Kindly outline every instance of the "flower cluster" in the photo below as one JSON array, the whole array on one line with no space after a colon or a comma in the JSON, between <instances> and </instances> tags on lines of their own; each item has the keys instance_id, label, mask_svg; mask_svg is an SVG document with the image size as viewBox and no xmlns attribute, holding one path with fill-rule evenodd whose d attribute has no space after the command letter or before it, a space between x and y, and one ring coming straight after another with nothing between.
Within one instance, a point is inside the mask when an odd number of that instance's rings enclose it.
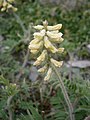
<instances>
[{"instance_id":1,"label":"flower cluster","mask_svg":"<svg viewBox=\"0 0 90 120\"><path fill-rule=\"evenodd\" d=\"M1 11L8 11L8 9L12 9L13 11L17 11L17 7L16 9L12 4L14 3L14 0L0 0L0 5Z\"/></svg>"},{"instance_id":2,"label":"flower cluster","mask_svg":"<svg viewBox=\"0 0 90 120\"><path fill-rule=\"evenodd\" d=\"M37 70L39 71L37 72L44 73L46 74L44 79L45 81L49 80L52 72L52 69L51 64L55 65L57 67L61 67L63 63L63 61L58 61L52 58L52 56L56 53L62 53L64 50L64 48L57 48L57 43L61 43L63 40L62 35L63 35L60 31L59 33L60 28L61 30L62 24L58 24L53 26L48 26L48 24L46 20L45 22L44 20L43 25L38 25L33 27L37 30L39 30L39 32L36 32L32 35L34 35L34 39L30 42L29 47L31 53L35 55L39 55L39 57L37 57L37 59L34 63L35 66L43 66Z\"/></svg>"}]
</instances>

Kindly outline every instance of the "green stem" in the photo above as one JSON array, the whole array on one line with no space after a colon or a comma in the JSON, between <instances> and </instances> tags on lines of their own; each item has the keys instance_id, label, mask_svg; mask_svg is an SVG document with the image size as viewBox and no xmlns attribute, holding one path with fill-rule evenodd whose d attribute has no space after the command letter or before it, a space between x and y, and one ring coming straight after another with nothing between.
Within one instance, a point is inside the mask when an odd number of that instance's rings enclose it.
<instances>
[{"instance_id":1,"label":"green stem","mask_svg":"<svg viewBox=\"0 0 90 120\"><path fill-rule=\"evenodd\" d=\"M26 29L22 21L18 15L14 12L13 13L13 14L16 19L18 23L21 27L24 33L26 33Z\"/></svg>"},{"instance_id":2,"label":"green stem","mask_svg":"<svg viewBox=\"0 0 90 120\"><path fill-rule=\"evenodd\" d=\"M30 120L34 120L28 109L27 108L27 112L30 117Z\"/></svg>"},{"instance_id":3,"label":"green stem","mask_svg":"<svg viewBox=\"0 0 90 120\"><path fill-rule=\"evenodd\" d=\"M72 104L70 100L67 92L63 82L61 78L59 73L54 65L51 65L54 71L57 76L60 83L60 87L64 96L64 98L67 104L69 110L69 114L70 120L75 120L74 112Z\"/></svg>"},{"instance_id":4,"label":"green stem","mask_svg":"<svg viewBox=\"0 0 90 120\"><path fill-rule=\"evenodd\" d=\"M9 120L13 120L13 118L12 111L10 106L13 96L10 96L7 101L7 107L9 116Z\"/></svg>"}]
</instances>

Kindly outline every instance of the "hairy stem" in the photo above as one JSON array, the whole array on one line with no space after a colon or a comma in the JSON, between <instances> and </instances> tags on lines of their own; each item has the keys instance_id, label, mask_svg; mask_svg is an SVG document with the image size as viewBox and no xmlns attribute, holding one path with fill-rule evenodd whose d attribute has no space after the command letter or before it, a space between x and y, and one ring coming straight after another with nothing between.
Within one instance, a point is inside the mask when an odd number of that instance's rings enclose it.
<instances>
[{"instance_id":1,"label":"hairy stem","mask_svg":"<svg viewBox=\"0 0 90 120\"><path fill-rule=\"evenodd\" d=\"M9 120L13 120L13 117L11 107L10 108L11 101L13 97L14 96L10 96L7 101L7 107L9 116Z\"/></svg>"},{"instance_id":2,"label":"hairy stem","mask_svg":"<svg viewBox=\"0 0 90 120\"><path fill-rule=\"evenodd\" d=\"M64 96L64 98L67 104L69 110L69 114L70 120L75 120L74 112L72 104L70 100L67 92L63 82L61 78L59 73L54 65L51 65L54 71L57 76L60 83L60 87Z\"/></svg>"}]
</instances>

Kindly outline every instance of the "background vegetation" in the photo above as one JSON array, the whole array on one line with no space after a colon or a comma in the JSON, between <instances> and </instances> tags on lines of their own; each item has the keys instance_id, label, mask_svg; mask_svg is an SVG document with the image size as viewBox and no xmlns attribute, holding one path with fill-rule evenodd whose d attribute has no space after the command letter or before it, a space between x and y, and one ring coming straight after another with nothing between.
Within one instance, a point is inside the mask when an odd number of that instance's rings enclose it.
<instances>
[{"instance_id":1,"label":"background vegetation","mask_svg":"<svg viewBox=\"0 0 90 120\"><path fill-rule=\"evenodd\" d=\"M62 31L64 35L64 41L61 46L65 47L65 51L62 56L59 55L58 59L61 57L65 61L65 65L59 70L74 107L74 113L76 117L76 120L83 120L90 115L90 65L87 67L80 68L79 66L74 67L70 66L68 68L66 62L77 60L86 60L90 61L90 48L86 48L90 43L90 2L88 1L83 2L78 0L75 5L70 6L70 0L68 5L63 1L58 4L58 1L54 3L55 2L48 2L41 0L40 1L36 0L20 0L22 1L17 0L16 4L15 4L18 9L19 10L15 13L11 11L0 13L0 76L0 120L69 120L68 115L67 105L66 105L57 79L54 73L51 80L46 84L43 83L43 77L38 74L36 68L32 65L34 60L28 50L28 43L32 40L33 36L32 35L34 31L33 25L41 24L43 20L47 20L51 26L58 23L62 23L63 25Z\"/></svg>"}]
</instances>

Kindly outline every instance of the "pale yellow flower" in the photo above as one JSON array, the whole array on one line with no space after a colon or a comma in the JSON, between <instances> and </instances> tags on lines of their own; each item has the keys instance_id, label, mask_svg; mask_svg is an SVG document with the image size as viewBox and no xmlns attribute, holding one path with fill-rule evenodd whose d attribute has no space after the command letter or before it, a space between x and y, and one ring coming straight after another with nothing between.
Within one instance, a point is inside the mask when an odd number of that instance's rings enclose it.
<instances>
[{"instance_id":1,"label":"pale yellow flower","mask_svg":"<svg viewBox=\"0 0 90 120\"><path fill-rule=\"evenodd\" d=\"M10 4L8 4L7 9L14 7Z\"/></svg>"},{"instance_id":2,"label":"pale yellow flower","mask_svg":"<svg viewBox=\"0 0 90 120\"><path fill-rule=\"evenodd\" d=\"M37 44L41 41L38 39L33 39L30 43L30 45Z\"/></svg>"},{"instance_id":3,"label":"pale yellow flower","mask_svg":"<svg viewBox=\"0 0 90 120\"><path fill-rule=\"evenodd\" d=\"M34 44L30 44L28 48L32 50L36 50L42 47L43 45L43 41L38 42L40 43Z\"/></svg>"},{"instance_id":4,"label":"pale yellow flower","mask_svg":"<svg viewBox=\"0 0 90 120\"><path fill-rule=\"evenodd\" d=\"M44 65L42 68L38 69L38 72L42 73L46 73L45 72L47 69L47 65Z\"/></svg>"},{"instance_id":5,"label":"pale yellow flower","mask_svg":"<svg viewBox=\"0 0 90 120\"><path fill-rule=\"evenodd\" d=\"M6 10L6 8L2 8L1 10L2 12Z\"/></svg>"},{"instance_id":6,"label":"pale yellow flower","mask_svg":"<svg viewBox=\"0 0 90 120\"><path fill-rule=\"evenodd\" d=\"M44 61L47 54L47 50L43 50L43 51L39 57L38 56L37 60Z\"/></svg>"},{"instance_id":7,"label":"pale yellow flower","mask_svg":"<svg viewBox=\"0 0 90 120\"><path fill-rule=\"evenodd\" d=\"M44 79L44 81L48 81L50 79L52 71L52 68L50 66L49 68L46 75Z\"/></svg>"},{"instance_id":8,"label":"pale yellow flower","mask_svg":"<svg viewBox=\"0 0 90 120\"><path fill-rule=\"evenodd\" d=\"M56 53L58 50L54 47L50 41L49 41L47 36L45 36L44 39L44 45L47 49L53 53Z\"/></svg>"},{"instance_id":9,"label":"pale yellow flower","mask_svg":"<svg viewBox=\"0 0 90 120\"><path fill-rule=\"evenodd\" d=\"M44 79L44 81L45 81L49 80L52 72L51 64L55 65L57 67L61 67L63 63L63 61L58 61L50 57L53 55L55 54L53 53L62 53L64 50L64 48L57 48L57 44L55 43L61 43L64 39L62 37L63 34L60 31L59 33L60 28L61 30L62 24L58 24L53 26L48 26L48 22L46 20L45 22L44 20L43 25L38 25L33 27L37 30L39 30L39 32L36 32L32 35L34 35L34 40L31 41L29 45L29 48L31 52L32 53L36 55L38 54L36 53L42 52L41 54L34 63L34 65L38 66L42 65L40 66L45 65L39 69L38 68L38 72L42 73L46 73L46 75Z\"/></svg>"},{"instance_id":10,"label":"pale yellow flower","mask_svg":"<svg viewBox=\"0 0 90 120\"><path fill-rule=\"evenodd\" d=\"M42 39L44 35L40 34L42 33L37 32L33 34L34 36L34 38L41 40Z\"/></svg>"},{"instance_id":11,"label":"pale yellow flower","mask_svg":"<svg viewBox=\"0 0 90 120\"><path fill-rule=\"evenodd\" d=\"M63 63L63 61L58 61L52 58L50 59L51 63L52 63L57 67L61 67Z\"/></svg>"},{"instance_id":12,"label":"pale yellow flower","mask_svg":"<svg viewBox=\"0 0 90 120\"><path fill-rule=\"evenodd\" d=\"M48 37L53 38L58 38L62 37L63 34L61 32L57 33L55 33L47 31L47 33Z\"/></svg>"},{"instance_id":13,"label":"pale yellow flower","mask_svg":"<svg viewBox=\"0 0 90 120\"><path fill-rule=\"evenodd\" d=\"M40 25L36 25L38 26L34 26L35 29L40 30L44 29L44 26Z\"/></svg>"},{"instance_id":14,"label":"pale yellow flower","mask_svg":"<svg viewBox=\"0 0 90 120\"><path fill-rule=\"evenodd\" d=\"M36 54L40 51L36 50L31 50L30 52L33 54Z\"/></svg>"},{"instance_id":15,"label":"pale yellow flower","mask_svg":"<svg viewBox=\"0 0 90 120\"><path fill-rule=\"evenodd\" d=\"M64 40L61 36L60 38L51 38L50 41L56 43L60 43Z\"/></svg>"},{"instance_id":16,"label":"pale yellow flower","mask_svg":"<svg viewBox=\"0 0 90 120\"><path fill-rule=\"evenodd\" d=\"M47 30L51 31L56 30L58 30L62 28L62 24L56 24L58 25L51 26L47 26Z\"/></svg>"},{"instance_id":17,"label":"pale yellow flower","mask_svg":"<svg viewBox=\"0 0 90 120\"><path fill-rule=\"evenodd\" d=\"M11 10L16 11L18 9L16 8L11 4L16 0L0 0L0 6L2 6L1 11L6 11L4 10L8 11L8 9L13 9Z\"/></svg>"},{"instance_id":18,"label":"pale yellow flower","mask_svg":"<svg viewBox=\"0 0 90 120\"><path fill-rule=\"evenodd\" d=\"M64 51L64 48L58 48L58 52L61 53Z\"/></svg>"},{"instance_id":19,"label":"pale yellow flower","mask_svg":"<svg viewBox=\"0 0 90 120\"><path fill-rule=\"evenodd\" d=\"M34 63L34 65L38 66L39 65L45 60L47 53L46 49L45 51L44 49L43 52L41 54Z\"/></svg>"},{"instance_id":20,"label":"pale yellow flower","mask_svg":"<svg viewBox=\"0 0 90 120\"><path fill-rule=\"evenodd\" d=\"M32 35L34 35L34 38L36 38L40 40L44 37L45 33L45 30L41 30L40 32L36 32Z\"/></svg>"}]
</instances>

